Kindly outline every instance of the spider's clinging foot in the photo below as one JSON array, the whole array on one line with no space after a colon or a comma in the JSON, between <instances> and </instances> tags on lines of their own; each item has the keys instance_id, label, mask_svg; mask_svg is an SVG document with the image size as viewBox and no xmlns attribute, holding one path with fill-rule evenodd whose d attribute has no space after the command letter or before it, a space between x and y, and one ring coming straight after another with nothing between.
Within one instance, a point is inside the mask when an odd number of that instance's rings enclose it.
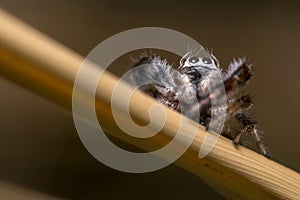
<instances>
[{"instance_id":1,"label":"spider's clinging foot","mask_svg":"<svg viewBox=\"0 0 300 200\"><path fill-rule=\"evenodd\" d=\"M271 154L270 153L264 145L262 139L262 134L263 132L259 129L256 121L252 119L251 118L248 114L242 113L237 113L235 116L242 124L244 127L241 131L241 132L237 134L235 138L233 140L233 144L235 147L240 144L240 140L243 135L246 134L250 134L254 139L259 149L264 156L268 158L271 158Z\"/></svg>"}]
</instances>

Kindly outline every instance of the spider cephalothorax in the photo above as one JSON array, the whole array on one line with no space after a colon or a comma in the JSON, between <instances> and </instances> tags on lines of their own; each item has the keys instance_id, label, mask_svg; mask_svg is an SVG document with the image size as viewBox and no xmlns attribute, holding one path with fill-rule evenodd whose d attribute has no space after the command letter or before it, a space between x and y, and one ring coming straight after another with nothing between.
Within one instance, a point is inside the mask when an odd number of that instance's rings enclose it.
<instances>
[{"instance_id":1,"label":"spider cephalothorax","mask_svg":"<svg viewBox=\"0 0 300 200\"><path fill-rule=\"evenodd\" d=\"M130 82L134 85L138 85L141 80L145 78L151 80L151 84L144 85L140 89L154 98L158 101L177 111L182 112L182 107L185 101L188 101L192 96L196 96L196 106L190 106L188 110L184 114L208 128L212 116L211 103L211 97L217 98L220 93L220 87L217 85L209 89L209 84L221 76L221 85L225 91L226 99L226 105L220 103L216 109L221 110L226 110L226 116L225 125L222 131L222 135L233 140L235 146L240 144L256 151L270 158L270 154L266 149L262 141L262 135L263 131L258 127L257 123L247 112L253 104L249 95L240 92L241 88L247 84L253 75L253 69L252 65L247 64L245 58L241 59L235 59L230 64L226 72L222 72L218 61L213 54L202 48L201 49L188 51L181 59L179 68L177 73L172 72L167 61L153 55L144 54L134 63L134 68L142 65L146 66L145 70L133 73L130 78ZM201 115L197 118L192 117L199 111Z\"/></svg>"}]
</instances>

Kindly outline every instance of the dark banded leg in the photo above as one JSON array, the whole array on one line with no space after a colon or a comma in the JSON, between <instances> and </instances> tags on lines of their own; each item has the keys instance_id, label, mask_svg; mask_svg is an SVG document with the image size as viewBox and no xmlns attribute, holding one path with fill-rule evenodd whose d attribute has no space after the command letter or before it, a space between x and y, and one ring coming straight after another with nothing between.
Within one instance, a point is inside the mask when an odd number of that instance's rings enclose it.
<instances>
[{"instance_id":1,"label":"dark banded leg","mask_svg":"<svg viewBox=\"0 0 300 200\"><path fill-rule=\"evenodd\" d=\"M246 85L253 75L253 69L252 65L248 65L244 59L233 60L229 66L227 72L223 74L223 84L225 88L226 96L227 100L232 100L232 102L229 101L228 109L240 104L245 105L247 104L247 98L251 102L249 95L244 95L238 100L241 102L235 102L234 99L239 93L241 88ZM211 114L210 112L211 104L210 98L219 98L222 93L220 89L220 86L216 86L211 93L204 97L199 100L199 107L201 110L201 118L200 123L205 125L205 122L208 121L205 117L210 118ZM199 112L198 107L195 106L195 108L192 108L190 112ZM208 126L206 123L206 129Z\"/></svg>"},{"instance_id":2,"label":"dark banded leg","mask_svg":"<svg viewBox=\"0 0 300 200\"><path fill-rule=\"evenodd\" d=\"M245 134L250 134L254 139L258 147L263 155L269 158L271 157L271 155L268 151L264 145L262 140L262 136L263 132L259 128L256 121L252 119L251 118L249 115L242 113L238 113L235 117L241 122L244 127L243 128L239 134L234 138L233 142L236 147L240 142L241 137Z\"/></svg>"},{"instance_id":3,"label":"dark banded leg","mask_svg":"<svg viewBox=\"0 0 300 200\"><path fill-rule=\"evenodd\" d=\"M176 110L180 112L180 103L178 99L177 100L176 95L167 88L157 84L149 84L139 88L139 89L152 97L157 101L165 105L174 110Z\"/></svg>"},{"instance_id":4,"label":"dark banded leg","mask_svg":"<svg viewBox=\"0 0 300 200\"><path fill-rule=\"evenodd\" d=\"M235 97L238 93L241 87L245 86L253 75L254 74L252 65L247 64L245 60L246 59L237 59L239 60L234 60L229 66L228 70L227 71L223 76L225 91L226 91L227 99L231 99Z\"/></svg>"}]
</instances>

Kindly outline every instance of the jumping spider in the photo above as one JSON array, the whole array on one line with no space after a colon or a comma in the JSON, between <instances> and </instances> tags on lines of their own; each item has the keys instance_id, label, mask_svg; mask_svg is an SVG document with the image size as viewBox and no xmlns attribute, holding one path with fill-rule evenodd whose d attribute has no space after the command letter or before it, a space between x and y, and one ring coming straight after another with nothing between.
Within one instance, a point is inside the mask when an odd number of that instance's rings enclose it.
<instances>
[{"instance_id":1,"label":"jumping spider","mask_svg":"<svg viewBox=\"0 0 300 200\"><path fill-rule=\"evenodd\" d=\"M145 53L141 55L139 59L134 62L133 67L137 67L142 65L146 65L146 70L143 74L135 73L130 78L130 82L136 85L139 80L145 76L149 77L158 83L143 85L140 89L165 105L176 111L181 112L181 104L179 100L181 94L178 93L178 87L189 87L196 94L199 106L197 112L200 106L200 116L197 122L207 128L211 120L212 113L211 106L211 96L218 93L218 87L213 89L215 90L208 92L207 81L214 79L214 74L219 73L225 90L227 104L226 108L222 105L219 105L219 109L226 109L226 114L225 123L221 133L224 136L232 140L235 147L240 144L260 153L269 158L272 157L264 145L262 139L263 132L259 127L257 123L247 111L252 107L253 103L249 95L240 91L249 81L253 75L253 69L252 65L246 63L246 58L233 59L225 73L223 73L218 61L214 55L203 48L196 50L190 50L181 58L178 70L180 73L180 80L175 80L174 76L166 67L170 67L166 60L162 60L158 57L151 53ZM191 112L194 112L191 107Z\"/></svg>"}]
</instances>

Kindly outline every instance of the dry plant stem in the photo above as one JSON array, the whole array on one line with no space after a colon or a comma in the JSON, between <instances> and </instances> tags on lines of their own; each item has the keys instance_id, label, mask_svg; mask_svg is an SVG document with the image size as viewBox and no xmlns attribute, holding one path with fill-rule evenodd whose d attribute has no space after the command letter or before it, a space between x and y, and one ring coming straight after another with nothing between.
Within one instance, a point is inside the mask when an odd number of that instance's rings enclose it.
<instances>
[{"instance_id":1,"label":"dry plant stem","mask_svg":"<svg viewBox=\"0 0 300 200\"><path fill-rule=\"evenodd\" d=\"M238 199L300 199L300 175L296 172L256 153L240 146L236 149L233 147L232 142L222 137L220 137L216 145L210 154L203 159L198 159L198 152L202 144L206 133L204 128L193 122L189 121L184 124L188 136L190 127L198 127L197 135L193 143L190 148L175 164L196 175L206 182L227 198ZM77 72L83 60L81 56L16 19L0 9L0 73L1 75L42 96L71 110L72 86ZM101 121L104 130L113 135L146 151L162 145L176 134L181 115L167 108L167 120L165 126L159 135L146 140L136 140L121 133L114 123L109 105L112 92L117 80L112 74L105 73L98 86L96 97L96 108L102 117L103 121ZM143 122L148 122L148 111L151 106L156 103L152 99L137 91L133 96L130 103L131 114L137 119Z\"/></svg>"},{"instance_id":2,"label":"dry plant stem","mask_svg":"<svg viewBox=\"0 0 300 200\"><path fill-rule=\"evenodd\" d=\"M52 197L47 195L33 190L24 188L2 181L0 181L0 193L1 199L11 200L14 199L31 200L35 199L44 200L58 200L62 198Z\"/></svg>"}]
</instances>

